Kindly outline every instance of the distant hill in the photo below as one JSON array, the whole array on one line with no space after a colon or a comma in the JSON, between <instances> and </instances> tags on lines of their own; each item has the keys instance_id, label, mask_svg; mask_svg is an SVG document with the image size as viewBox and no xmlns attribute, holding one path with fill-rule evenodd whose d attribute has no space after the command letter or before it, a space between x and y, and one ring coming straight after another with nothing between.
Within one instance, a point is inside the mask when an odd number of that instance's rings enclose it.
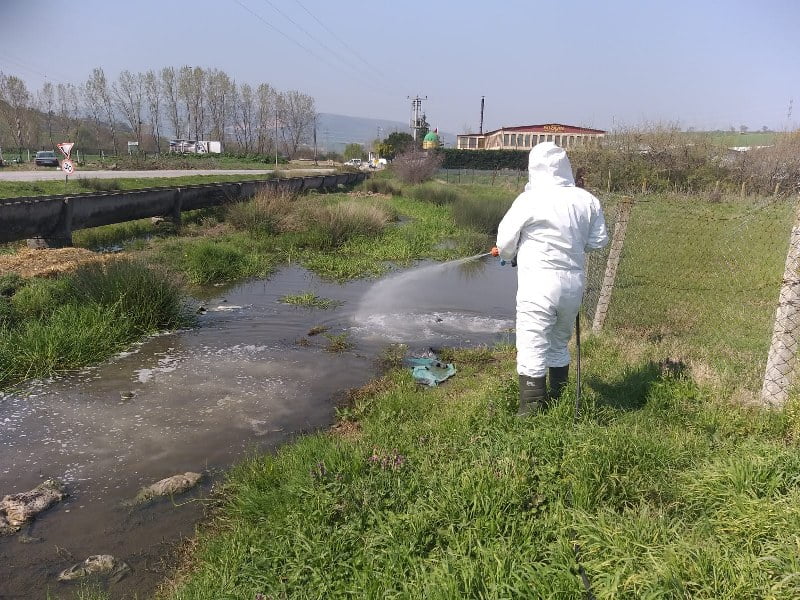
<instances>
[{"instance_id":1,"label":"distant hill","mask_svg":"<svg viewBox=\"0 0 800 600\"><path fill-rule=\"evenodd\" d=\"M341 152L348 143L359 143L367 146L377 138L384 138L394 131L410 133L408 123L390 120L364 118L327 113L318 113L317 139L318 147L331 151ZM447 147L452 147L455 142L455 135L445 132L439 133Z\"/></svg>"}]
</instances>

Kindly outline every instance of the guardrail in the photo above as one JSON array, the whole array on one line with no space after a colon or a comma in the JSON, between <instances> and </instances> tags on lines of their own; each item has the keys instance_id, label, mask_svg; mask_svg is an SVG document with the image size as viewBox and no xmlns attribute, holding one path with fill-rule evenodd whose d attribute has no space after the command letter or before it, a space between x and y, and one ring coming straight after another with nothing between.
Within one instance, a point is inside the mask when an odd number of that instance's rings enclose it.
<instances>
[{"instance_id":1,"label":"guardrail","mask_svg":"<svg viewBox=\"0 0 800 600\"><path fill-rule=\"evenodd\" d=\"M169 217L179 226L182 212L215 206L248 199L262 189L287 191L293 193L334 188L340 185L350 185L361 182L368 176L364 173L342 173L280 179L257 180L172 187L148 188L118 192L92 193L73 195L17 198L0 202L0 244L27 238L29 247L60 247L72 245L72 231L157 216Z\"/></svg>"}]
</instances>

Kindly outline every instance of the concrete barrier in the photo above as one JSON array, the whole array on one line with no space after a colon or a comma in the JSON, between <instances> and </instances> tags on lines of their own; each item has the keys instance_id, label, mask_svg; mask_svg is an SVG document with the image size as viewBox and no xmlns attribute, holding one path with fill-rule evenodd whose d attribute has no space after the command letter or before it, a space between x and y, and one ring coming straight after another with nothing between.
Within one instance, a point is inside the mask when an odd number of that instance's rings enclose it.
<instances>
[{"instance_id":1,"label":"concrete barrier","mask_svg":"<svg viewBox=\"0 0 800 600\"><path fill-rule=\"evenodd\" d=\"M28 238L28 245L32 247L58 247L72 245L72 231L157 216L167 216L180 225L181 212L221 205L250 198L261 189L282 190L293 193L336 188L340 185L350 185L366 180L367 173L342 173L332 175L208 184L163 188L149 188L119 192L82 194L69 196L51 196L14 199L0 202L0 244Z\"/></svg>"}]
</instances>

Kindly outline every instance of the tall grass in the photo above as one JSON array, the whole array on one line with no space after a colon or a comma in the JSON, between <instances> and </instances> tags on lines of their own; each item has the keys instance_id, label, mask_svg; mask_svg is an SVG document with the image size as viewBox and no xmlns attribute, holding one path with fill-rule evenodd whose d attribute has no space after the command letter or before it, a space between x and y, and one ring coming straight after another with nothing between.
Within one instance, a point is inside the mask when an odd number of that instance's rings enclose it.
<instances>
[{"instance_id":1,"label":"tall grass","mask_svg":"<svg viewBox=\"0 0 800 600\"><path fill-rule=\"evenodd\" d=\"M368 192L397 196L402 195L402 189L392 184L392 182L385 179L370 178L363 183L363 189Z\"/></svg>"},{"instance_id":2,"label":"tall grass","mask_svg":"<svg viewBox=\"0 0 800 600\"><path fill-rule=\"evenodd\" d=\"M168 240L158 247L157 259L164 262L182 273L191 284L200 285L229 282L255 276L266 275L270 270L274 259L268 252L261 249L255 240L242 234L236 234L217 238L184 238Z\"/></svg>"},{"instance_id":3,"label":"tall grass","mask_svg":"<svg viewBox=\"0 0 800 600\"><path fill-rule=\"evenodd\" d=\"M410 193L411 197L419 200L433 203L439 205L444 205L451 204L457 201L460 197L459 191L453 187L435 183L425 183L411 188Z\"/></svg>"},{"instance_id":4,"label":"tall grass","mask_svg":"<svg viewBox=\"0 0 800 600\"><path fill-rule=\"evenodd\" d=\"M235 203L227 207L226 219L234 228L246 231L255 236L272 235L282 232L290 228L290 216L293 211L293 203L297 197L287 192L279 190L261 190L249 201Z\"/></svg>"},{"instance_id":5,"label":"tall grass","mask_svg":"<svg viewBox=\"0 0 800 600\"><path fill-rule=\"evenodd\" d=\"M487 234L493 234L497 232L498 225L514 200L513 195L506 194L501 196L491 197L472 195L462 195L452 204L453 217L456 224Z\"/></svg>"},{"instance_id":6,"label":"tall grass","mask_svg":"<svg viewBox=\"0 0 800 600\"><path fill-rule=\"evenodd\" d=\"M306 225L309 230L314 246L318 248L337 248L349 240L358 237L374 237L382 233L392 218L390 212L378 205L353 201L344 201L332 205L314 206L308 208Z\"/></svg>"},{"instance_id":7,"label":"tall grass","mask_svg":"<svg viewBox=\"0 0 800 600\"><path fill-rule=\"evenodd\" d=\"M189 322L180 291L166 276L136 262L119 260L101 266L96 264L84 265L71 274L51 280L36 279L26 282L9 297L0 298L4 318L0 319L0 388L32 377L42 377L83 366L106 358L142 336L163 329L178 327Z\"/></svg>"},{"instance_id":8,"label":"tall grass","mask_svg":"<svg viewBox=\"0 0 800 600\"><path fill-rule=\"evenodd\" d=\"M511 416L518 393L511 351L452 355L461 371L446 387L420 391L407 372L395 371L356 396L347 435L323 434L305 437L276 454L246 460L231 473L220 496L224 499L213 528L205 530L191 555L191 568L167 596L182 600L224 597L265 597L544 598L583 598L573 547L575 542L596 598L793 598L798 597L796 528L800 523L800 457L786 437L791 428L784 416L721 403L689 379L664 373L653 354L628 363L623 348L607 338L594 338L586 343L586 371L589 375L583 417L574 425L569 397L545 414L522 420Z\"/></svg>"}]
</instances>

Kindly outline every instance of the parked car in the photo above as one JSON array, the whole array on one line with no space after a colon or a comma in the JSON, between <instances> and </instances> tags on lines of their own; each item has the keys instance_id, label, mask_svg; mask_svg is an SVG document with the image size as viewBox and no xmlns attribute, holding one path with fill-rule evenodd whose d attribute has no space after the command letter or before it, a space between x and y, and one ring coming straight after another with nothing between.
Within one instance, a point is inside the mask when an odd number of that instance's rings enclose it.
<instances>
[{"instance_id":1,"label":"parked car","mask_svg":"<svg viewBox=\"0 0 800 600\"><path fill-rule=\"evenodd\" d=\"M59 161L54 151L37 151L35 157L35 166L52 166L59 167Z\"/></svg>"},{"instance_id":2,"label":"parked car","mask_svg":"<svg viewBox=\"0 0 800 600\"><path fill-rule=\"evenodd\" d=\"M344 163L344 165L358 167L360 167L363 161L359 158L352 158Z\"/></svg>"}]
</instances>

